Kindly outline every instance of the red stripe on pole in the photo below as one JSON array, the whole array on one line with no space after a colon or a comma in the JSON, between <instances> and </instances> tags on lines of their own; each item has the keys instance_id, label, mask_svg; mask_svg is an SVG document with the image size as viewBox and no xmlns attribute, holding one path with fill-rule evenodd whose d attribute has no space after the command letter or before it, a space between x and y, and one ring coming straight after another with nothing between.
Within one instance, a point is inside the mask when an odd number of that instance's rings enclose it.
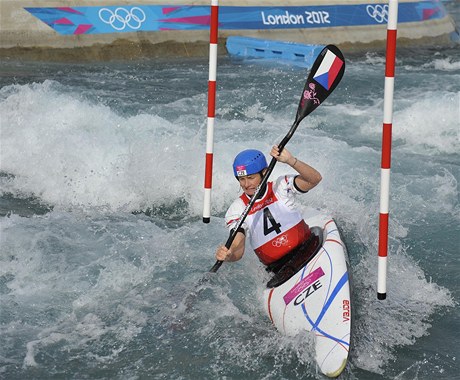
<instances>
[{"instance_id":1,"label":"red stripe on pole","mask_svg":"<svg viewBox=\"0 0 460 380\"><path fill-rule=\"evenodd\" d=\"M388 77L394 77L395 75L395 69L396 49L396 45L397 31L395 30L387 30L387 36L386 59L386 63L385 76Z\"/></svg>"},{"instance_id":2,"label":"red stripe on pole","mask_svg":"<svg viewBox=\"0 0 460 380\"><path fill-rule=\"evenodd\" d=\"M211 153L206 153L205 170L205 181L204 186L207 190L212 188L212 176L213 158L213 154Z\"/></svg>"},{"instance_id":3,"label":"red stripe on pole","mask_svg":"<svg viewBox=\"0 0 460 380\"><path fill-rule=\"evenodd\" d=\"M218 44L218 6L211 6L211 14L210 35L210 43Z\"/></svg>"},{"instance_id":4,"label":"red stripe on pole","mask_svg":"<svg viewBox=\"0 0 460 380\"><path fill-rule=\"evenodd\" d=\"M208 117L215 117L215 108L216 90L216 82L214 81L208 81Z\"/></svg>"},{"instance_id":5,"label":"red stripe on pole","mask_svg":"<svg viewBox=\"0 0 460 380\"><path fill-rule=\"evenodd\" d=\"M389 214L383 214L381 213L379 218L380 224L379 233L379 237L378 256L381 257L387 257L388 245L388 232L389 218Z\"/></svg>"},{"instance_id":6,"label":"red stripe on pole","mask_svg":"<svg viewBox=\"0 0 460 380\"><path fill-rule=\"evenodd\" d=\"M391 156L392 134L392 124L385 123L383 124L382 141L382 147L381 168L384 169L390 169L391 165Z\"/></svg>"}]
</instances>

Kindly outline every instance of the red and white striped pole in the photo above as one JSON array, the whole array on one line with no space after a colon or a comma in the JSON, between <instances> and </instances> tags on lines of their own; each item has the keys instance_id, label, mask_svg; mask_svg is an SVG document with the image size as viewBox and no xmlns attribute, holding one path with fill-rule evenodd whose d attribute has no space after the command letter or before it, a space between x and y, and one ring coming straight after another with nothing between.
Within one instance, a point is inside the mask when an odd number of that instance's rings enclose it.
<instances>
[{"instance_id":1,"label":"red and white striped pole","mask_svg":"<svg viewBox=\"0 0 460 380\"><path fill-rule=\"evenodd\" d=\"M211 0L210 38L209 63L208 97L207 128L206 150L205 169L204 194L203 223L210 223L211 198L212 178L213 154L213 141L214 131L215 109L216 87L217 58L218 38L218 0Z\"/></svg>"},{"instance_id":2,"label":"red and white striped pole","mask_svg":"<svg viewBox=\"0 0 460 380\"><path fill-rule=\"evenodd\" d=\"M386 299L387 256L388 250L389 203L390 172L391 162L392 129L393 107L394 81L396 52L396 44L398 9L398 0L389 0L387 35L385 76L384 97L383 127L382 144L381 173L380 204L379 231L378 260L378 274L377 297L380 301Z\"/></svg>"}]
</instances>

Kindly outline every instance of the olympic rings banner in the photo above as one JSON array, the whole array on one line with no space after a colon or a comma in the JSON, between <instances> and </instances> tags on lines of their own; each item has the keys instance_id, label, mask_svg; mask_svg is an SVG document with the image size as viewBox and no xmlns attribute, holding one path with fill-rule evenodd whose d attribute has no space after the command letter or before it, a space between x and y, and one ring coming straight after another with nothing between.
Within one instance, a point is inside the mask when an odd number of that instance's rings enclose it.
<instances>
[{"instance_id":1,"label":"olympic rings banner","mask_svg":"<svg viewBox=\"0 0 460 380\"><path fill-rule=\"evenodd\" d=\"M166 5L125 5L117 6L24 8L59 33L64 35L112 33L146 31L185 30L208 30L210 23L210 6ZM219 30L315 28L375 25L388 23L388 4L371 4L337 5L313 6L263 7L219 6ZM426 20L439 19L446 16L446 11L438 0L403 3L399 3L398 18L398 23L418 22Z\"/></svg>"}]
</instances>

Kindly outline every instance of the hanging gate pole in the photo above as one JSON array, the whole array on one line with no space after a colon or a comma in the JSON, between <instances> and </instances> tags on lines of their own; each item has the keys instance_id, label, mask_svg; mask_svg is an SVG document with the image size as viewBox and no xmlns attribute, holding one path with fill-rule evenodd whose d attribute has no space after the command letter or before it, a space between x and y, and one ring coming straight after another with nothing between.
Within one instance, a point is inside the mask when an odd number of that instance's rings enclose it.
<instances>
[{"instance_id":1,"label":"hanging gate pole","mask_svg":"<svg viewBox=\"0 0 460 380\"><path fill-rule=\"evenodd\" d=\"M391 154L392 132L394 82L396 51L397 20L398 14L398 0L389 0L386 55L385 79L384 98L383 127L382 142L381 176L380 199L379 234L378 257L378 274L377 297L380 301L386 299L387 256L388 252L389 201L390 174L391 162Z\"/></svg>"},{"instance_id":2,"label":"hanging gate pole","mask_svg":"<svg viewBox=\"0 0 460 380\"><path fill-rule=\"evenodd\" d=\"M207 128L206 150L205 169L204 194L203 219L203 223L209 223L210 219L212 178L213 156L213 139L214 131L215 109L216 87L217 58L218 36L218 0L211 0L210 38L209 63L208 97Z\"/></svg>"}]
</instances>

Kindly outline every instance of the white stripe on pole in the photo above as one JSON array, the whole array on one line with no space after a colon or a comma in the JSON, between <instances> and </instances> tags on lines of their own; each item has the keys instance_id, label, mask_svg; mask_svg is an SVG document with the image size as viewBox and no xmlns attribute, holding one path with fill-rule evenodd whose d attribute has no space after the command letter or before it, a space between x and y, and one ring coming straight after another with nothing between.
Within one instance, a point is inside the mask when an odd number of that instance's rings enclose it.
<instances>
[{"instance_id":1,"label":"white stripe on pole","mask_svg":"<svg viewBox=\"0 0 460 380\"><path fill-rule=\"evenodd\" d=\"M209 53L210 57L209 64L209 81L216 81L217 69L217 51L218 45L215 43L211 43Z\"/></svg>"},{"instance_id":2,"label":"white stripe on pole","mask_svg":"<svg viewBox=\"0 0 460 380\"><path fill-rule=\"evenodd\" d=\"M390 169L381 169L381 183L380 190L381 194L380 195L380 213L384 214L388 214L389 212L389 199L390 177Z\"/></svg>"},{"instance_id":3,"label":"white stripe on pole","mask_svg":"<svg viewBox=\"0 0 460 380\"><path fill-rule=\"evenodd\" d=\"M388 11L389 15L388 19L387 28L389 30L397 30L398 16L398 0L389 0L389 9Z\"/></svg>"},{"instance_id":4,"label":"white stripe on pole","mask_svg":"<svg viewBox=\"0 0 460 380\"><path fill-rule=\"evenodd\" d=\"M383 122L387 124L392 124L393 110L394 85L394 77L385 77L384 95L384 105Z\"/></svg>"},{"instance_id":5,"label":"white stripe on pole","mask_svg":"<svg viewBox=\"0 0 460 380\"><path fill-rule=\"evenodd\" d=\"M378 290L379 288L382 292L382 289L386 289L387 266L387 257L383 257L379 256L378 259Z\"/></svg>"}]
</instances>

